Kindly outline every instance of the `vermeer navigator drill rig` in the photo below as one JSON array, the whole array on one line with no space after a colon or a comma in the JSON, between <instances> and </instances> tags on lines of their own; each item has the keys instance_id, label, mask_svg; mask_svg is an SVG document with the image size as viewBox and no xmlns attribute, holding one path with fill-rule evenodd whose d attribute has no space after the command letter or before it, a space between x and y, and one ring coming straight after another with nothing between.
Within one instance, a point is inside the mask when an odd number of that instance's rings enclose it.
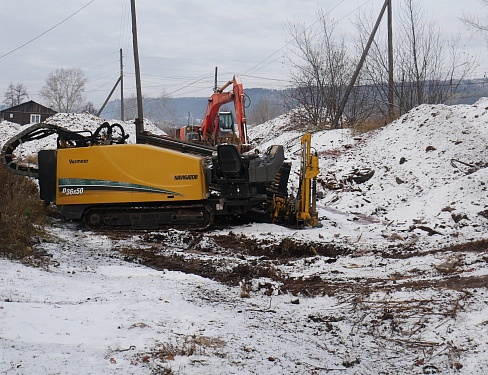
<instances>
[{"instance_id":1,"label":"vermeer navigator drill rig","mask_svg":"<svg viewBox=\"0 0 488 375\"><path fill-rule=\"evenodd\" d=\"M40 197L43 201L55 204L66 219L81 220L90 228L138 229L180 228L191 229L206 229L217 219L240 216L255 210L265 213L270 221L283 222L304 226L317 225L317 217L314 207L314 180L318 173L318 159L310 153L310 135L304 135L300 190L295 201L288 198L287 189L290 167L285 161L283 146L279 145L272 146L263 155L249 154L240 154L236 146L227 144L219 145L215 148L181 141L167 137L154 135L144 131L137 135L137 144L129 144L123 127L118 124L103 123L95 132L75 132L56 125L41 123L31 126L9 140L3 147L1 153L2 164L12 173L38 178L40 188ZM38 152L38 166L22 164L15 159L14 151L20 144L53 135L57 134L57 148Z\"/></svg>"}]
</instances>

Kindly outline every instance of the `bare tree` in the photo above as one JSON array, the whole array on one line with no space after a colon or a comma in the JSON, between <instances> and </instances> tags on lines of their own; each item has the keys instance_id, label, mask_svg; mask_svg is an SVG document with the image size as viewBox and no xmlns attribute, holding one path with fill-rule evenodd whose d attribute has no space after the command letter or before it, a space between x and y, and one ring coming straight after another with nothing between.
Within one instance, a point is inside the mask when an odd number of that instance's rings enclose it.
<instances>
[{"instance_id":1,"label":"bare tree","mask_svg":"<svg viewBox=\"0 0 488 375\"><path fill-rule=\"evenodd\" d=\"M170 96L164 92L163 92L159 98L161 102L162 120L161 127L163 130L167 129L170 131L175 128L178 124L178 120L177 111L175 106L172 101ZM170 134L172 133L167 133Z\"/></svg>"},{"instance_id":2,"label":"bare tree","mask_svg":"<svg viewBox=\"0 0 488 375\"><path fill-rule=\"evenodd\" d=\"M22 84L20 83L16 84L10 83L4 95L5 99L3 103L11 107L21 104L24 100L24 99L29 97L26 87Z\"/></svg>"},{"instance_id":3,"label":"bare tree","mask_svg":"<svg viewBox=\"0 0 488 375\"><path fill-rule=\"evenodd\" d=\"M290 100L293 105L301 109L299 113L300 121L306 125L316 127L322 127L330 124L338 110L346 87L354 70L354 58L352 58L345 45L344 39L337 41L335 37L335 30L336 24L330 20L324 12L319 10L317 15L321 28L321 33L315 34L312 29L299 24L289 26L289 31L292 41L289 56L292 67L291 81L294 88L288 91Z\"/></svg>"},{"instance_id":4,"label":"bare tree","mask_svg":"<svg viewBox=\"0 0 488 375\"><path fill-rule=\"evenodd\" d=\"M124 110L126 119L135 119L138 115L137 104L137 100L136 96L133 92L132 94L124 99ZM143 100L144 102L144 98L143 96Z\"/></svg>"},{"instance_id":5,"label":"bare tree","mask_svg":"<svg viewBox=\"0 0 488 375\"><path fill-rule=\"evenodd\" d=\"M374 109L372 112L373 116L385 116L388 112L388 87L387 82L388 62L387 43L385 38L378 31L372 43L366 59L362 68L362 78L368 89L365 95L369 101L369 107ZM366 15L361 12L356 22L356 27L358 31L358 40L357 45L358 53L362 53L370 37L371 31L373 29L374 15L370 14Z\"/></svg>"},{"instance_id":6,"label":"bare tree","mask_svg":"<svg viewBox=\"0 0 488 375\"><path fill-rule=\"evenodd\" d=\"M148 99L144 101L144 105L146 116L160 128L170 134L174 133L174 129L177 125L177 112L175 107L170 97L164 90L159 97L155 98Z\"/></svg>"},{"instance_id":7,"label":"bare tree","mask_svg":"<svg viewBox=\"0 0 488 375\"><path fill-rule=\"evenodd\" d=\"M395 107L398 114L402 114L420 104L429 103L435 104L447 102L458 93L462 82L476 68L476 63L468 56L463 57L458 48L458 39L448 40L443 38L435 22L427 20L426 15L417 0L403 0L397 14L397 27L394 32L394 45ZM387 87L388 77L387 42L379 37L373 44L363 69L365 78L369 79L373 88L372 96L378 105L377 107L385 116L388 110L387 104L388 100ZM361 44L364 45L370 26L363 14L357 22L360 36Z\"/></svg>"},{"instance_id":8,"label":"bare tree","mask_svg":"<svg viewBox=\"0 0 488 375\"><path fill-rule=\"evenodd\" d=\"M401 75L401 83L398 97L404 98L400 103L400 108L406 111L420 104L427 103L443 103L450 99L457 92L461 82L476 68L476 62L467 56L462 57L458 50L458 39L447 40L442 37L439 30L433 21L429 22L425 19L425 13L416 0L404 0L404 11L400 13L401 28L399 45L406 49L396 55L405 57L399 60L398 70Z\"/></svg>"},{"instance_id":9,"label":"bare tree","mask_svg":"<svg viewBox=\"0 0 488 375\"><path fill-rule=\"evenodd\" d=\"M282 104L275 101L267 97L261 97L256 104L252 106L252 111L249 111L249 123L256 124L261 124L270 120L280 115L282 112L281 110Z\"/></svg>"},{"instance_id":10,"label":"bare tree","mask_svg":"<svg viewBox=\"0 0 488 375\"><path fill-rule=\"evenodd\" d=\"M85 103L81 109L81 111L89 113L93 115L95 115L98 113L98 109L96 109L94 105L91 101L87 101L89 102Z\"/></svg>"},{"instance_id":11,"label":"bare tree","mask_svg":"<svg viewBox=\"0 0 488 375\"><path fill-rule=\"evenodd\" d=\"M69 113L70 112L76 112L82 109L84 102L83 93L84 95L85 86L88 81L81 69L75 68L62 68L50 73L47 78L45 84L41 90L40 94L48 103L51 107L59 112Z\"/></svg>"},{"instance_id":12,"label":"bare tree","mask_svg":"<svg viewBox=\"0 0 488 375\"><path fill-rule=\"evenodd\" d=\"M476 32L484 33L488 40L488 19L486 16L480 19L479 15L468 14L464 14L461 18L464 24ZM488 7L488 0L479 0L483 7Z\"/></svg>"},{"instance_id":13,"label":"bare tree","mask_svg":"<svg viewBox=\"0 0 488 375\"><path fill-rule=\"evenodd\" d=\"M150 98L143 95L142 100L144 117L154 123L161 129L165 131L169 134L174 134L174 129L177 125L177 116L176 109L172 103L169 96L164 92L158 97L156 98ZM124 99L125 117L128 119L134 119L138 116L137 101L137 96L133 93Z\"/></svg>"}]
</instances>

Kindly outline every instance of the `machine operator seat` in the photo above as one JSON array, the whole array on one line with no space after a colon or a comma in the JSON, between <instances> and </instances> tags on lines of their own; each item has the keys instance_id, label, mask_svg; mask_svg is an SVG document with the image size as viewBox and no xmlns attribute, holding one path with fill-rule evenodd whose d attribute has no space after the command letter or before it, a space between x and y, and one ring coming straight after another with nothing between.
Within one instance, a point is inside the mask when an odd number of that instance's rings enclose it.
<instances>
[{"instance_id":1,"label":"machine operator seat","mask_svg":"<svg viewBox=\"0 0 488 375\"><path fill-rule=\"evenodd\" d=\"M237 178L241 177L242 173L243 166L242 162L241 157L237 149L234 145L225 144L217 146L217 154L220 171L222 175L228 178Z\"/></svg>"}]
</instances>

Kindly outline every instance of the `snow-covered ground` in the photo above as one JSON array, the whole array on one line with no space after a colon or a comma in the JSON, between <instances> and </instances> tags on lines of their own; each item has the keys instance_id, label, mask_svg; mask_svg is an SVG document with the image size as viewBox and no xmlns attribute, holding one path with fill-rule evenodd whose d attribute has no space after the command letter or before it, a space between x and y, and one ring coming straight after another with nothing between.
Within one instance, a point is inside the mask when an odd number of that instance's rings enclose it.
<instances>
[{"instance_id":1,"label":"snow-covered ground","mask_svg":"<svg viewBox=\"0 0 488 375\"><path fill-rule=\"evenodd\" d=\"M488 241L488 99L471 106L422 105L381 130L359 136L346 129L313 133L312 142L320 157L321 170L319 211L322 227L301 230L256 223L215 230L194 237L184 232L153 233L149 236L134 234L116 237L87 231L74 224L55 220L38 247L51 256L46 269L34 268L0 259L0 372L8 374L438 374L486 374L488 367ZM270 271L267 277L246 278L241 286L155 266L148 268L127 255L133 248L188 262L209 260L223 273L257 266ZM251 129L249 138L259 140L259 150L271 144L284 144L289 159L297 165L301 132L284 132L289 118L283 116ZM281 254L253 254L222 247L221 238L255 241L256 247L280 249ZM68 127L66 115L59 115L59 124L72 129L93 131L104 120L83 116L72 116ZM342 178L355 168L375 170L373 178L362 184L345 183ZM310 245L309 257L284 256L286 240ZM0 123L1 144L23 128L9 123ZM23 156L54 144L25 145ZM331 190L324 187L331 177L341 189ZM292 289L288 283L305 283L302 289ZM292 173L292 189L296 189L296 173ZM329 247L335 254L320 255ZM133 134L132 124L127 124L126 130Z\"/></svg>"}]
</instances>

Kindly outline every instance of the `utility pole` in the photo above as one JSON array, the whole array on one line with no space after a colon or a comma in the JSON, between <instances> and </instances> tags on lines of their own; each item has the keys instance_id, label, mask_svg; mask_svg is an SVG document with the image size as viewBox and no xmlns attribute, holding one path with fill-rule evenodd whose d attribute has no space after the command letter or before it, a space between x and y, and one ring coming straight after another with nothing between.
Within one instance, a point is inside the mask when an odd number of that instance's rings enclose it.
<instances>
[{"instance_id":1,"label":"utility pole","mask_svg":"<svg viewBox=\"0 0 488 375\"><path fill-rule=\"evenodd\" d=\"M388 0L388 71L389 75L388 92L388 97L389 113L390 119L391 121L394 114L394 76L393 71L394 67L393 62L393 40L392 17L392 0Z\"/></svg>"},{"instance_id":2,"label":"utility pole","mask_svg":"<svg viewBox=\"0 0 488 375\"><path fill-rule=\"evenodd\" d=\"M377 31L380 23L382 19L387 6L390 2L390 0L386 0L382 8L375 24L372 31L369 39L366 45L359 62L344 95L332 124L333 127L337 127L341 118L348 99L358 77L368 53Z\"/></svg>"},{"instance_id":3,"label":"utility pole","mask_svg":"<svg viewBox=\"0 0 488 375\"><path fill-rule=\"evenodd\" d=\"M123 60L122 49L120 49L120 90L121 94L120 101L121 99L121 104L120 111L121 109L120 116L121 121L124 121L125 119L124 108L124 101L123 82Z\"/></svg>"},{"instance_id":4,"label":"utility pole","mask_svg":"<svg viewBox=\"0 0 488 375\"><path fill-rule=\"evenodd\" d=\"M217 92L218 88L218 84L217 80L218 74L218 67L215 67L215 71L214 86L214 90L213 88L214 93Z\"/></svg>"},{"instance_id":5,"label":"utility pole","mask_svg":"<svg viewBox=\"0 0 488 375\"><path fill-rule=\"evenodd\" d=\"M120 49L120 64L121 68L120 75L111 91L103 104L97 113L97 117L100 117L101 114L111 97L120 82L121 96L121 121L124 121L124 111L123 90L123 75L122 54L122 49Z\"/></svg>"},{"instance_id":6,"label":"utility pole","mask_svg":"<svg viewBox=\"0 0 488 375\"><path fill-rule=\"evenodd\" d=\"M138 46L137 36L136 13L135 0L131 0L132 25L133 41L133 49L135 70L136 82L136 89L138 112L138 116L135 120L136 130L136 137L144 131L143 117L142 96L139 61Z\"/></svg>"}]
</instances>

